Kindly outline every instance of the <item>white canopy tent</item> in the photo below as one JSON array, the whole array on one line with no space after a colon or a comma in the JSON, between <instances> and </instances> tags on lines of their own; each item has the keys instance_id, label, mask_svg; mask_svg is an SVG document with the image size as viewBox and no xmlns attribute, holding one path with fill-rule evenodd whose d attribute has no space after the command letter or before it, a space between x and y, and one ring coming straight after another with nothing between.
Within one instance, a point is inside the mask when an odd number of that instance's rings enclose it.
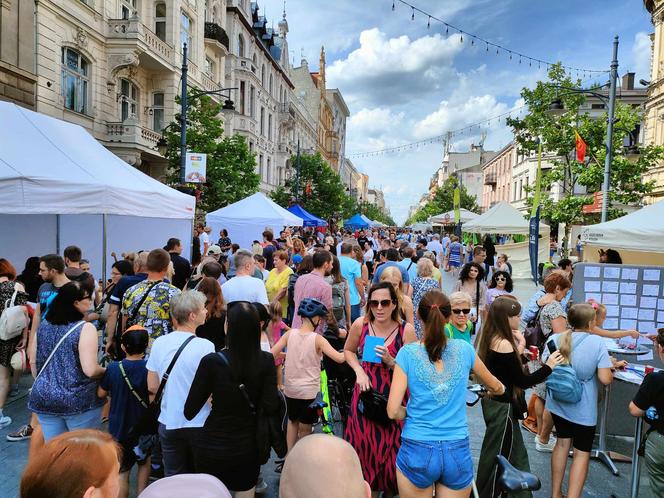
<instances>
[{"instance_id":1,"label":"white canopy tent","mask_svg":"<svg viewBox=\"0 0 664 498\"><path fill-rule=\"evenodd\" d=\"M463 225L463 231L469 233L515 234L529 234L529 221L525 219L522 213L506 202L499 202L483 214ZM540 221L540 232L548 230L549 226Z\"/></svg>"},{"instance_id":2,"label":"white canopy tent","mask_svg":"<svg viewBox=\"0 0 664 498\"><path fill-rule=\"evenodd\" d=\"M62 251L68 245L76 245L82 248L83 257L90 260L93 274L98 277L104 276L103 266L112 264L110 254L162 247L168 238L176 237L182 240L185 257L189 255L195 204L195 198L175 190L148 176L126 163L103 146L81 126L30 111L10 103L0 102L0 234L0 256L8 259L20 269L27 257Z\"/></svg>"},{"instance_id":3,"label":"white canopy tent","mask_svg":"<svg viewBox=\"0 0 664 498\"><path fill-rule=\"evenodd\" d=\"M664 201L660 201L621 217L607 222L581 227L581 240L584 245L584 259L597 259L597 249L602 248L606 249L610 248L620 251L624 263L653 264L664 264Z\"/></svg>"},{"instance_id":4,"label":"white canopy tent","mask_svg":"<svg viewBox=\"0 0 664 498\"><path fill-rule=\"evenodd\" d=\"M267 228L272 230L277 236L284 226L303 226L303 220L280 206L259 192L244 199L208 214L206 218L206 225L212 227L214 237L224 228L228 231L231 240L244 248L250 248L254 240L262 241L262 232Z\"/></svg>"},{"instance_id":5,"label":"white canopy tent","mask_svg":"<svg viewBox=\"0 0 664 498\"><path fill-rule=\"evenodd\" d=\"M454 210L450 210L450 211L429 217L428 222L433 225L447 225L455 223L455 217ZM461 223L466 223L480 216L479 215L468 210L460 207L460 219Z\"/></svg>"}]
</instances>

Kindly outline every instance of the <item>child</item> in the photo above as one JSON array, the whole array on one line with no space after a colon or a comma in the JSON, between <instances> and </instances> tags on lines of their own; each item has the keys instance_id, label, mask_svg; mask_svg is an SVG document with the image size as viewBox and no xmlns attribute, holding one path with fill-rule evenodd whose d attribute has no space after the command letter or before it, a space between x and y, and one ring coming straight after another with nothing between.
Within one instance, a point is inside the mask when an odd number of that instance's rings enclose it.
<instances>
[{"instance_id":1,"label":"child","mask_svg":"<svg viewBox=\"0 0 664 498\"><path fill-rule=\"evenodd\" d=\"M595 300L591 299L587 303L594 308L596 313L596 318L594 327L591 329L591 333L604 337L618 339L625 337L631 337L635 339L638 339L640 335L638 331L634 330L613 330L611 331L603 329L602 327L607 315L607 310L604 304L598 303Z\"/></svg>"},{"instance_id":2,"label":"child","mask_svg":"<svg viewBox=\"0 0 664 498\"><path fill-rule=\"evenodd\" d=\"M337 363L345 362L343 353L336 351L325 338L315 332L321 320L326 319L329 310L319 301L308 297L301 301L297 312L302 318L302 326L298 329L289 329L272 348L272 353L276 358L286 347L284 394L286 398L289 422L287 429L287 444L289 452L299 439L311 433L312 424L317 421L317 413L310 408L320 391L321 357L323 353Z\"/></svg>"},{"instance_id":3,"label":"child","mask_svg":"<svg viewBox=\"0 0 664 498\"><path fill-rule=\"evenodd\" d=\"M134 463L138 463L137 486L136 495L140 494L147 485L150 473L150 456L140 458L134 450L138 443L138 439L130 435L131 428L138 422L147 406L148 402L147 376L146 361L144 357L148 344L149 338L147 330L140 326L135 325L126 330L121 337L121 347L127 357L123 360L111 362L108 366L98 388L97 394L101 398L106 398L110 393L111 399L109 418L109 432L122 448L122 459L120 469L120 489L118 497L125 498L129 495L129 474Z\"/></svg>"},{"instance_id":4,"label":"child","mask_svg":"<svg viewBox=\"0 0 664 498\"><path fill-rule=\"evenodd\" d=\"M269 305L268 310L270 316L270 320L269 324L270 330L269 338L271 347L279 341L283 335L289 328L282 319L282 306L280 301L274 301ZM281 354L279 357L275 356L275 363L277 370L277 384L279 388L283 390L283 358Z\"/></svg>"},{"instance_id":5,"label":"child","mask_svg":"<svg viewBox=\"0 0 664 498\"><path fill-rule=\"evenodd\" d=\"M260 342L261 350L266 352L270 352L272 341L268 330L270 323L270 315L267 308L264 304L257 302L253 302L252 304L257 311L259 316L259 320L261 329L261 336Z\"/></svg>"}]
</instances>

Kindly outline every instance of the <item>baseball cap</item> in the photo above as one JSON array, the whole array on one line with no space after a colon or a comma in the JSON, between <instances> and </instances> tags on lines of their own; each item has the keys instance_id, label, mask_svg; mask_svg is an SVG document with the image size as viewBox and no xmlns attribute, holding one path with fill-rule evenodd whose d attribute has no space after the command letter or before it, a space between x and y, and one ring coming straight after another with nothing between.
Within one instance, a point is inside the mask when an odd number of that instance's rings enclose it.
<instances>
[{"instance_id":1,"label":"baseball cap","mask_svg":"<svg viewBox=\"0 0 664 498\"><path fill-rule=\"evenodd\" d=\"M220 255L222 251L221 252L221 248L217 245L215 244L213 245L212 245L208 248L207 255Z\"/></svg>"}]
</instances>

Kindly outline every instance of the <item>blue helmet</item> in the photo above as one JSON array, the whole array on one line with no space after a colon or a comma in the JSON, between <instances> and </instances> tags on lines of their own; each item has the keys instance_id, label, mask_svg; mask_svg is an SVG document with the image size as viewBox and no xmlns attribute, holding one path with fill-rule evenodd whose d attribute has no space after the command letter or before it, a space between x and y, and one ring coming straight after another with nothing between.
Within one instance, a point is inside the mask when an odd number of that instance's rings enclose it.
<instances>
[{"instance_id":1,"label":"blue helmet","mask_svg":"<svg viewBox=\"0 0 664 498\"><path fill-rule=\"evenodd\" d=\"M324 304L317 300L312 298L303 298L300 303L297 312L299 316L305 317L310 319L317 316L322 317L327 316L328 310Z\"/></svg>"}]
</instances>

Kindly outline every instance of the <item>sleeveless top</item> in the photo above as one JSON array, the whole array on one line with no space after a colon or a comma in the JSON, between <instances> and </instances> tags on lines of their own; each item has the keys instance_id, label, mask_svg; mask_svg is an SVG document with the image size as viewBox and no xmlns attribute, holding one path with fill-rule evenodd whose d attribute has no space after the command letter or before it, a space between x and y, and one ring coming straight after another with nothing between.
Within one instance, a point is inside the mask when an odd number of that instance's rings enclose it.
<instances>
[{"instance_id":1,"label":"sleeveless top","mask_svg":"<svg viewBox=\"0 0 664 498\"><path fill-rule=\"evenodd\" d=\"M29 399L28 406L30 410L36 413L63 416L79 414L103 405L104 401L96 396L97 381L86 376L82 369L79 357L78 345L83 325L82 321L77 327L61 344L44 370L35 381ZM46 320L42 320L37 331L37 344L36 365L38 373L60 339L74 326L75 322L64 325L53 325Z\"/></svg>"},{"instance_id":2,"label":"sleeveless top","mask_svg":"<svg viewBox=\"0 0 664 498\"><path fill-rule=\"evenodd\" d=\"M317 336L317 332L308 332L304 333L294 328L288 337L284 379L284 394L289 398L309 400L315 398L320 390L321 355L317 354L315 341Z\"/></svg>"}]
</instances>

